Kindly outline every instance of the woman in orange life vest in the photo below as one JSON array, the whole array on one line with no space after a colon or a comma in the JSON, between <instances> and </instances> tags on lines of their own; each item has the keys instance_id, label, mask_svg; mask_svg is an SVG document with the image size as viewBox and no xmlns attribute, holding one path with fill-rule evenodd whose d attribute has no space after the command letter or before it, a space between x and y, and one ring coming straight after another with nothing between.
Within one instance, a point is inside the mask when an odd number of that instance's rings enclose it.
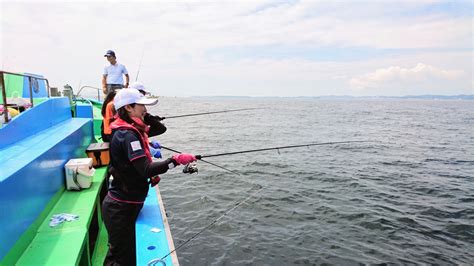
<instances>
[{"instance_id":1,"label":"woman in orange life vest","mask_svg":"<svg viewBox=\"0 0 474 266\"><path fill-rule=\"evenodd\" d=\"M146 105L156 104L157 99L148 99L135 89L121 89L114 98L114 105L117 112L117 118L111 123L112 135L110 146L110 153L111 161L109 167L109 173L114 177L109 186L109 191L102 204L102 213L109 239L109 249L103 265L136 265L135 234L135 223L139 213L142 208L149 189L149 185L154 186L160 181L159 175L178 165L184 165L197 160L192 154L177 154L163 161L153 162L148 144L148 126L143 122L143 118L146 113Z\"/></svg>"},{"instance_id":2,"label":"woman in orange life vest","mask_svg":"<svg viewBox=\"0 0 474 266\"><path fill-rule=\"evenodd\" d=\"M115 110L113 104L113 100L116 94L116 90L111 90L107 95L104 101L102 106L101 113L103 117L103 121L101 129L101 134L103 142L110 142L111 138L112 131L110 128L110 124L112 121L115 114Z\"/></svg>"}]
</instances>

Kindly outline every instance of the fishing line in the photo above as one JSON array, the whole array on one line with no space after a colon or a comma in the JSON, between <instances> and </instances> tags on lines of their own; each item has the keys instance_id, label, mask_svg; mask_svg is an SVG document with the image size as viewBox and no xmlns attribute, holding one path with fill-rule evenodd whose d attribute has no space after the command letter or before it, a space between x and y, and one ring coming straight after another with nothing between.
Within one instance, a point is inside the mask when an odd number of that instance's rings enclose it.
<instances>
[{"instance_id":1,"label":"fishing line","mask_svg":"<svg viewBox=\"0 0 474 266\"><path fill-rule=\"evenodd\" d=\"M230 172L237 175L239 175L241 174L237 172L226 168L222 166L216 164L208 161L207 160L199 159L199 160L203 162L214 166ZM178 153L182 153L181 152L164 146L162 146L160 147L166 150Z\"/></svg>"},{"instance_id":2,"label":"fishing line","mask_svg":"<svg viewBox=\"0 0 474 266\"><path fill-rule=\"evenodd\" d=\"M224 212L223 214L208 225L195 234L190 238L171 251L166 255L159 260L163 260L172 253L176 251L195 238L203 232L214 225L220 220L228 214L237 208L241 205L264 189L264 187L263 187L258 190L243 200L237 203L231 208Z\"/></svg>"},{"instance_id":3,"label":"fishing line","mask_svg":"<svg viewBox=\"0 0 474 266\"><path fill-rule=\"evenodd\" d=\"M302 144L298 145L282 146L277 147L265 148L249 150L240 151L223 153L218 154L204 155L196 155L195 157L200 160L203 160L200 158L214 157L230 155L246 153L257 152L271 150L276 150L279 152L280 149L285 149L303 147L315 146L324 145L343 144L350 143L365 142L369 142L367 141L341 141L339 142L334 142L316 143Z\"/></svg>"},{"instance_id":4,"label":"fishing line","mask_svg":"<svg viewBox=\"0 0 474 266\"><path fill-rule=\"evenodd\" d=\"M257 194L265 188L261 186L261 188L243 200L234 205L234 206L226 211L220 216L188 239L160 259L155 259L151 261L149 265L153 265L157 263L161 263L166 266L164 259L174 252L175 252L194 239L206 230L213 226L220 220L228 214L233 211L245 202ZM334 142L314 143L295 145L283 146L257 149L241 151L232 152L216 154L206 155L196 155L195 157L199 160L203 161L202 158L205 157L213 157L229 155L255 152L271 150L276 150L279 152L280 149L286 149L293 148L314 146L323 145L344 144L348 143L367 142L369 141L341 141L339 142ZM162 148L173 152L182 153L176 150L162 146ZM225 169L225 168L218 166L219 167ZM233 171L226 169L227 170L233 172Z\"/></svg>"}]
</instances>

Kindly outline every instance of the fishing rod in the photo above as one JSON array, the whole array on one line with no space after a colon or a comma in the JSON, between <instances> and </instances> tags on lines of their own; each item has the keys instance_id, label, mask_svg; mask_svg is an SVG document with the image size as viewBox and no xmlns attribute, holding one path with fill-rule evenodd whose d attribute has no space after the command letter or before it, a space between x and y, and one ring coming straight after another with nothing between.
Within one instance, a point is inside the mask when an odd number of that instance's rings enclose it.
<instances>
[{"instance_id":1,"label":"fishing rod","mask_svg":"<svg viewBox=\"0 0 474 266\"><path fill-rule=\"evenodd\" d=\"M164 117L160 117L160 120L168 119L173 118L179 118L183 117L196 116L209 114L222 113L240 111L250 110L259 109L264 109L262 108L244 108L242 109L235 109L219 111L207 112L201 113L197 113L181 115L172 116Z\"/></svg>"},{"instance_id":2,"label":"fishing rod","mask_svg":"<svg viewBox=\"0 0 474 266\"><path fill-rule=\"evenodd\" d=\"M139 75L142 62L144 55L145 49L143 49L142 52L141 58L139 62L139 66L138 67L135 81L138 81L138 77Z\"/></svg>"},{"instance_id":3,"label":"fishing rod","mask_svg":"<svg viewBox=\"0 0 474 266\"><path fill-rule=\"evenodd\" d=\"M203 162L214 166L230 172L237 175L241 175L238 172L231 170L216 164L208 161L207 160L199 159L199 160ZM178 153L182 153L181 152L164 146L162 146L160 147L166 150Z\"/></svg>"},{"instance_id":4,"label":"fishing rod","mask_svg":"<svg viewBox=\"0 0 474 266\"><path fill-rule=\"evenodd\" d=\"M203 232L214 225L220 220L228 214L233 211L248 200L256 195L264 189L266 187L263 187L258 190L243 200L237 203L231 208L226 211L219 217L213 221L208 225L195 234L190 238L171 251L160 259L156 259L152 261L150 261L148 265L152 262L156 263L157 262L164 262L163 260L167 257L172 253L175 252L189 242L195 238Z\"/></svg>"},{"instance_id":5,"label":"fishing rod","mask_svg":"<svg viewBox=\"0 0 474 266\"><path fill-rule=\"evenodd\" d=\"M276 150L293 148L304 147L315 146L324 145L343 144L350 143L365 142L369 142L367 141L342 141L338 142L334 142L314 143L295 145L266 148L257 149L232 152L222 153L218 154L204 155L195 155L196 159L202 160L202 158L213 157L238 154L256 152L271 150Z\"/></svg>"}]
</instances>

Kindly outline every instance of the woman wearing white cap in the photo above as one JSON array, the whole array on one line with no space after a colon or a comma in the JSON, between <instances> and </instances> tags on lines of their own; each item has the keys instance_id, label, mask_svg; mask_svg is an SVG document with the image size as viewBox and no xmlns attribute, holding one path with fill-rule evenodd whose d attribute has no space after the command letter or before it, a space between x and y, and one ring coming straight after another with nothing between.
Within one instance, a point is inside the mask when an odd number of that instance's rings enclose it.
<instances>
[{"instance_id":1,"label":"woman wearing white cap","mask_svg":"<svg viewBox=\"0 0 474 266\"><path fill-rule=\"evenodd\" d=\"M147 112L145 115L143 121L144 119L145 124L149 125L150 127L149 131L148 136L152 137L155 136L160 135L166 132L167 128L166 127L163 123L161 123L162 118L157 115L153 115ZM129 87L136 89L144 95L147 95L148 92L143 84L139 82L135 82Z\"/></svg>"},{"instance_id":2,"label":"woman wearing white cap","mask_svg":"<svg viewBox=\"0 0 474 266\"><path fill-rule=\"evenodd\" d=\"M136 265L135 238L135 223L148 192L150 182L153 187L160 181L159 175L178 165L187 164L196 160L195 156L190 154L178 154L161 162L153 162L148 145L147 125L143 122L143 118L146 113L146 105L155 105L158 99L148 99L135 89L121 89L114 98L114 104L118 117L111 125L112 131L112 139L110 143L110 153L111 161L108 172L114 177L109 186L109 191L102 204L103 219L109 236L109 250L103 265Z\"/></svg>"}]
</instances>

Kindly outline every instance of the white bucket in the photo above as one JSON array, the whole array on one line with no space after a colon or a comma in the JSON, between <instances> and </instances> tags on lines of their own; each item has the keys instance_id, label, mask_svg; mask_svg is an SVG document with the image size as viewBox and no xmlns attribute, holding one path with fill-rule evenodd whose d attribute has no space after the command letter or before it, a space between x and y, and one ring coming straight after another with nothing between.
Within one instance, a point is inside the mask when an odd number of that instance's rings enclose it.
<instances>
[{"instance_id":1,"label":"white bucket","mask_svg":"<svg viewBox=\"0 0 474 266\"><path fill-rule=\"evenodd\" d=\"M93 162L92 158L81 158L79 159L72 159L67 162L65 166L66 182L66 188L69 190L79 190L91 187L92 178L96 170L92 166L92 162Z\"/></svg>"}]
</instances>

